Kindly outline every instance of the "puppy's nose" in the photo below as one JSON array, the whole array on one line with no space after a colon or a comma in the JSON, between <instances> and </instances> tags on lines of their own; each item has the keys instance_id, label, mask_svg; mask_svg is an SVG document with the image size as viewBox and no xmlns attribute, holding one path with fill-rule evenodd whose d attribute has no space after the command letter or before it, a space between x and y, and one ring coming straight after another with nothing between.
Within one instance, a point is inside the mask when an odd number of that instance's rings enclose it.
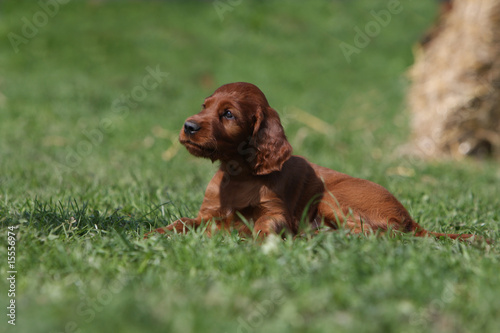
<instances>
[{"instance_id":1,"label":"puppy's nose","mask_svg":"<svg viewBox=\"0 0 500 333\"><path fill-rule=\"evenodd\" d=\"M201 126L195 122L190 121L186 121L184 125L184 132L189 135L192 135L199 131L201 128Z\"/></svg>"}]
</instances>

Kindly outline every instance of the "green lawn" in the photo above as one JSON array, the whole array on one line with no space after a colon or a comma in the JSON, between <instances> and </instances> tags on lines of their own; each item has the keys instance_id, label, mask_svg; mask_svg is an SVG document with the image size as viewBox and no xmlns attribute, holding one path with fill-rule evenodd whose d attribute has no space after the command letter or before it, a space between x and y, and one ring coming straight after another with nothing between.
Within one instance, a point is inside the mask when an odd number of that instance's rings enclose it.
<instances>
[{"instance_id":1,"label":"green lawn","mask_svg":"<svg viewBox=\"0 0 500 333\"><path fill-rule=\"evenodd\" d=\"M259 85L279 112L295 153L324 166L377 182L395 194L424 228L440 232L475 233L495 240L499 238L500 170L496 161L428 162L402 156L398 152L409 137L409 114L405 111L406 72L412 62L412 48L436 15L436 2L403 0L382 26L371 13L386 13L395 1L277 1L58 1L30 1L8 0L0 2L0 127L0 284L1 332L500 332L500 252L497 246L407 237L347 237L344 232L328 233L313 238L282 241L271 237L263 244L226 234L208 238L198 233L142 240L143 233L184 216L195 217L203 196L204 189L218 165L190 156L176 141L184 119L198 111L204 98L222 83L246 81ZM357 31L368 27L376 30L347 60L340 46L342 42L356 47ZM9 227L16 226L15 265L9 266ZM10 325L7 306L13 298L16 308L16 326ZM16 269L15 297L10 296L9 270Z\"/></svg>"}]
</instances>

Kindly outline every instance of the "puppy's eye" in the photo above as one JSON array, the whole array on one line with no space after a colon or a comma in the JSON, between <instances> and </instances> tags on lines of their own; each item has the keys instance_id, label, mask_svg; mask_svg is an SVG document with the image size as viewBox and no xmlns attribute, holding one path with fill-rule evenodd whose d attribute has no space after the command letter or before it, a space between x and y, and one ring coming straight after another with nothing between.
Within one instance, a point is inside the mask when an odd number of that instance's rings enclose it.
<instances>
[{"instance_id":1,"label":"puppy's eye","mask_svg":"<svg viewBox=\"0 0 500 333\"><path fill-rule=\"evenodd\" d=\"M231 111L226 109L222 115L222 117L226 118L227 119L233 119L235 118L232 112Z\"/></svg>"}]
</instances>

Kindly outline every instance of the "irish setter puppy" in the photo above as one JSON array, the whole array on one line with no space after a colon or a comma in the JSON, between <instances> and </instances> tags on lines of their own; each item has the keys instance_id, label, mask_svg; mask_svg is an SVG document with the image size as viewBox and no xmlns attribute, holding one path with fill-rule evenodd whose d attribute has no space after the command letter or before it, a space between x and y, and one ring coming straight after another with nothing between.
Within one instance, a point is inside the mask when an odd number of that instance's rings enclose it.
<instances>
[{"instance_id":1,"label":"irish setter puppy","mask_svg":"<svg viewBox=\"0 0 500 333\"><path fill-rule=\"evenodd\" d=\"M208 235L214 230L235 229L241 234L252 234L252 230L262 236L272 233L297 235L300 223L307 223L316 231L323 224L333 229L348 228L354 233L366 233L379 230L388 231L410 232L417 236L445 236L455 239L465 239L473 235L444 234L429 232L418 225L399 201L383 187L372 182L354 177L316 165L299 156L292 155L292 148L287 140L277 112L270 107L266 98L259 88L252 84L240 82L223 85L204 101L201 112L187 119L180 133L180 141L190 153L196 156L220 161L220 167L208 185L197 218L183 218L153 232L164 233L170 231L185 232L204 223L215 224L206 228Z\"/></svg>"}]
</instances>

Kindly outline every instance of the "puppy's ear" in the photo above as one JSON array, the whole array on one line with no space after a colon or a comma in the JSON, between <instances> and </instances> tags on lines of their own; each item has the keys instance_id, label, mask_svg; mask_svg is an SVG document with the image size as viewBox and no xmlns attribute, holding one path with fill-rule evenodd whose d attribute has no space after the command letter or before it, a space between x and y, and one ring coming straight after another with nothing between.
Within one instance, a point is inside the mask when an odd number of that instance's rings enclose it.
<instances>
[{"instance_id":1,"label":"puppy's ear","mask_svg":"<svg viewBox=\"0 0 500 333\"><path fill-rule=\"evenodd\" d=\"M253 132L253 144L256 149L256 153L254 158L251 162L254 175L264 175L276 171L280 171L284 162L290 158L292 154L292 148L286 137L277 112L270 107L263 108L259 107L255 115L255 120Z\"/></svg>"}]
</instances>

